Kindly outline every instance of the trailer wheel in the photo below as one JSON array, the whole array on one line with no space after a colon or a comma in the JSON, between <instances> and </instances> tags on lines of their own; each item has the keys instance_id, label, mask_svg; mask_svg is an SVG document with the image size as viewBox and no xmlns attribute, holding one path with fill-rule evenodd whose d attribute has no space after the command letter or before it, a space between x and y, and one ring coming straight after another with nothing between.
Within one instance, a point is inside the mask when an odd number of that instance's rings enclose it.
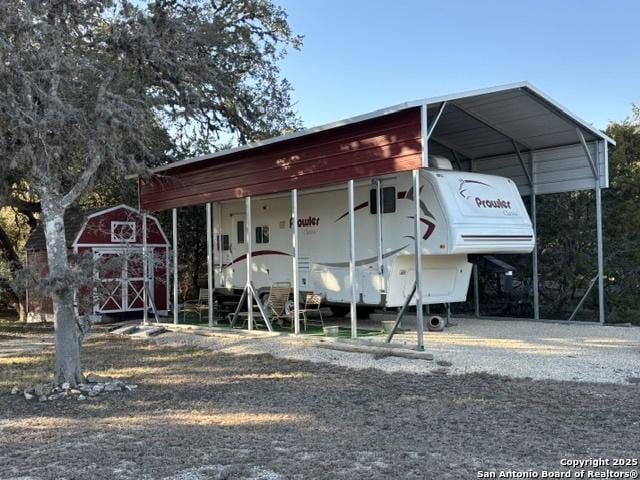
<instances>
[{"instance_id":1,"label":"trailer wheel","mask_svg":"<svg viewBox=\"0 0 640 480\"><path fill-rule=\"evenodd\" d=\"M435 332L439 332L443 331L446 325L446 319L436 315L428 316L427 323L427 330Z\"/></svg>"},{"instance_id":2,"label":"trailer wheel","mask_svg":"<svg viewBox=\"0 0 640 480\"><path fill-rule=\"evenodd\" d=\"M376 310L372 307L357 307L357 313L358 319L369 319L371 314Z\"/></svg>"},{"instance_id":3,"label":"trailer wheel","mask_svg":"<svg viewBox=\"0 0 640 480\"><path fill-rule=\"evenodd\" d=\"M350 307L341 305L335 306L335 305L330 307L330 308L334 317L345 317L350 311Z\"/></svg>"},{"instance_id":4,"label":"trailer wheel","mask_svg":"<svg viewBox=\"0 0 640 480\"><path fill-rule=\"evenodd\" d=\"M269 297L269 292L267 291L259 294L259 300L261 304L264 308L266 308L268 299Z\"/></svg>"},{"instance_id":5,"label":"trailer wheel","mask_svg":"<svg viewBox=\"0 0 640 480\"><path fill-rule=\"evenodd\" d=\"M346 317L350 312L350 306L338 305L340 306L329 306L332 312L335 317ZM365 307L357 306L357 317L360 319L369 319L370 314L374 312L374 307Z\"/></svg>"}]
</instances>

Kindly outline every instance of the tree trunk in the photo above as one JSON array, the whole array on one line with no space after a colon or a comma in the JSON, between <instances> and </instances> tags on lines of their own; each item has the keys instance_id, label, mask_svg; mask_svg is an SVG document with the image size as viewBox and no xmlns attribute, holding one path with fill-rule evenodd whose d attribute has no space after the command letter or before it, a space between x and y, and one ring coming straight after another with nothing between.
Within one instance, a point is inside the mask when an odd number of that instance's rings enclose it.
<instances>
[{"instance_id":1,"label":"tree trunk","mask_svg":"<svg viewBox=\"0 0 640 480\"><path fill-rule=\"evenodd\" d=\"M76 321L73 303L73 288L71 282L64 226L64 209L55 204L55 200L43 198L43 222L46 240L49 275L52 287L51 295L53 303L56 352L54 379L54 383L59 385L66 382L73 386L84 381L81 370L80 355L79 333Z\"/></svg>"},{"instance_id":2,"label":"tree trunk","mask_svg":"<svg viewBox=\"0 0 640 480\"><path fill-rule=\"evenodd\" d=\"M15 305L15 307L18 313L19 318L19 322L26 323L27 321L27 312L26 303L25 299L22 298L21 297Z\"/></svg>"}]
</instances>

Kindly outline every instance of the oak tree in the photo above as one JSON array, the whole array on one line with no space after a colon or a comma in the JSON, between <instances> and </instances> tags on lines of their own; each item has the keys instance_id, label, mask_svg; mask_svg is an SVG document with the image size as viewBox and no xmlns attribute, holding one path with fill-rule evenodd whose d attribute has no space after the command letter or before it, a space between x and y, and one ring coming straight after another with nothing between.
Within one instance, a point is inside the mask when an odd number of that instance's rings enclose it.
<instances>
[{"instance_id":1,"label":"oak tree","mask_svg":"<svg viewBox=\"0 0 640 480\"><path fill-rule=\"evenodd\" d=\"M73 304L74 282L65 240L64 213L102 177L123 179L127 173L144 174L149 163L159 161L154 145L161 130L172 142L166 158L191 144L233 139L244 142L285 130L295 123L291 107L289 83L280 77L278 63L288 48L298 48L301 39L290 31L285 11L266 0L160 0L152 2L97 0L0 0L0 174L3 179L0 198L17 198L14 188L26 180L40 207L47 244L48 276L45 280L54 304L56 353L54 382L76 384L83 381L76 319Z\"/></svg>"}]
</instances>

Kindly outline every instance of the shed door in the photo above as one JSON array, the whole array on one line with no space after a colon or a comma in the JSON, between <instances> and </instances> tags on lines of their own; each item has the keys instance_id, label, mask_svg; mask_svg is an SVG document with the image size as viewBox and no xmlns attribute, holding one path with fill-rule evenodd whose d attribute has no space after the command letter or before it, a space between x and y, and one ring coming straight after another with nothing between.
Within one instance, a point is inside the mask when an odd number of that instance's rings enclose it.
<instances>
[{"instance_id":1,"label":"shed door","mask_svg":"<svg viewBox=\"0 0 640 480\"><path fill-rule=\"evenodd\" d=\"M125 292L122 275L123 261L122 251L114 250L94 250L94 260L95 264L94 269L96 278L98 282L96 294L97 302L95 307L96 313L112 313L125 311Z\"/></svg>"},{"instance_id":2,"label":"shed door","mask_svg":"<svg viewBox=\"0 0 640 480\"><path fill-rule=\"evenodd\" d=\"M123 281L126 294L126 310L142 310L144 306L143 295L143 274L142 251L139 249L132 251L128 251L125 260L126 265L123 269L124 277ZM153 293L154 289L149 284L149 291ZM148 256L152 256L152 249L149 249ZM147 272L150 276L151 271Z\"/></svg>"},{"instance_id":3,"label":"shed door","mask_svg":"<svg viewBox=\"0 0 640 480\"><path fill-rule=\"evenodd\" d=\"M125 249L96 249L93 254L96 261L96 277L99 281L97 296L98 300L96 309L96 313L113 313L131 311L142 311L144 306L143 297L143 281L142 252L141 248L129 248ZM153 249L149 247L148 256L148 281L149 291L152 296L154 291L153 278L153 262L154 254Z\"/></svg>"}]
</instances>

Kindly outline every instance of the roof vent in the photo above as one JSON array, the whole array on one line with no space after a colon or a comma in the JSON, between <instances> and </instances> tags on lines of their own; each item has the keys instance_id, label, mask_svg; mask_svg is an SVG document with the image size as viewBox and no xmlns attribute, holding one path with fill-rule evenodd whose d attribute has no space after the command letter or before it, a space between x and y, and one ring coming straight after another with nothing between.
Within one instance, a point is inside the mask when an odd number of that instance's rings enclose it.
<instances>
[{"instance_id":1,"label":"roof vent","mask_svg":"<svg viewBox=\"0 0 640 480\"><path fill-rule=\"evenodd\" d=\"M429 166L430 166L436 169L443 170L453 170L453 168L450 160L445 157L437 155L429 155Z\"/></svg>"}]
</instances>

